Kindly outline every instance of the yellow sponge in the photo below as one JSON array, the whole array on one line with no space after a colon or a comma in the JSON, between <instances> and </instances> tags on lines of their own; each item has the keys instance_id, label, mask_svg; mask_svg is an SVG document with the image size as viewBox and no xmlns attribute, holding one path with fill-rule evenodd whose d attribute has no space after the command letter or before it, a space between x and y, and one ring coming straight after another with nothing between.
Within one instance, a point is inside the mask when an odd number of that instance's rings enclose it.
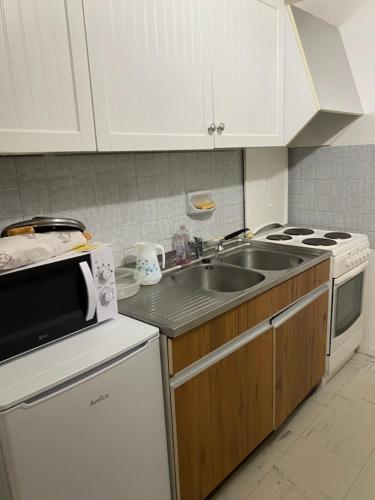
<instances>
[{"instance_id":1,"label":"yellow sponge","mask_svg":"<svg viewBox=\"0 0 375 500\"><path fill-rule=\"evenodd\" d=\"M194 207L197 209L209 209L216 208L216 206L214 202L212 201L195 201L194 203Z\"/></svg>"}]
</instances>

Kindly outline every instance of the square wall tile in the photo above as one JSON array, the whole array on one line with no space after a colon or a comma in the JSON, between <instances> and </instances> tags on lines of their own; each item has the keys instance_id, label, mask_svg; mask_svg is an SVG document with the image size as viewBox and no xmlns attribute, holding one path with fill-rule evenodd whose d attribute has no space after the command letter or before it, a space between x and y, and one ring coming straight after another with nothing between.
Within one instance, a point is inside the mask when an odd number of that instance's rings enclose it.
<instances>
[{"instance_id":1,"label":"square wall tile","mask_svg":"<svg viewBox=\"0 0 375 500\"><path fill-rule=\"evenodd\" d=\"M95 172L94 161L95 155L80 155L71 155L70 158L71 171L73 182L86 182L95 180Z\"/></svg>"},{"instance_id":2,"label":"square wall tile","mask_svg":"<svg viewBox=\"0 0 375 500\"><path fill-rule=\"evenodd\" d=\"M50 212L50 207L48 190L46 186L41 187L29 187L21 189L22 209L23 215L26 219L26 217L39 216L47 214Z\"/></svg>"},{"instance_id":3,"label":"square wall tile","mask_svg":"<svg viewBox=\"0 0 375 500\"><path fill-rule=\"evenodd\" d=\"M45 156L26 156L24 157L17 157L16 160L17 173L19 185L22 187L38 186L46 184Z\"/></svg>"},{"instance_id":4,"label":"square wall tile","mask_svg":"<svg viewBox=\"0 0 375 500\"><path fill-rule=\"evenodd\" d=\"M56 185L49 186L48 190L50 202L51 211L55 213L60 211L73 210L76 206L75 198L73 188L71 184L66 185Z\"/></svg>"},{"instance_id":5,"label":"square wall tile","mask_svg":"<svg viewBox=\"0 0 375 500\"><path fill-rule=\"evenodd\" d=\"M6 214L7 218L16 217L21 217L22 213L20 193L18 189L12 189L8 190L0 191L0 214Z\"/></svg>"},{"instance_id":6,"label":"square wall tile","mask_svg":"<svg viewBox=\"0 0 375 500\"><path fill-rule=\"evenodd\" d=\"M16 165L15 158L11 157L0 157L0 190L7 189L18 188L18 183Z\"/></svg>"},{"instance_id":7,"label":"square wall tile","mask_svg":"<svg viewBox=\"0 0 375 500\"><path fill-rule=\"evenodd\" d=\"M134 178L136 176L135 155L126 153L116 155L115 161L118 179L120 183L125 181L130 178Z\"/></svg>"},{"instance_id":8,"label":"square wall tile","mask_svg":"<svg viewBox=\"0 0 375 500\"><path fill-rule=\"evenodd\" d=\"M71 179L70 166L69 156L65 155L61 155L57 156L45 156L45 162L47 181L49 185L59 185L64 184L71 183Z\"/></svg>"}]
</instances>

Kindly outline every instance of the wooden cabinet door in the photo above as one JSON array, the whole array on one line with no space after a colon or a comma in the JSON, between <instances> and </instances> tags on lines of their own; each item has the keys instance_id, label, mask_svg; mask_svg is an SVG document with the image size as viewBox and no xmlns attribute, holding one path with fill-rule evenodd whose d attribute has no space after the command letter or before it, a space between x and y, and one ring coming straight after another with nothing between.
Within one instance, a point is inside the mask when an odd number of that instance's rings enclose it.
<instances>
[{"instance_id":1,"label":"wooden cabinet door","mask_svg":"<svg viewBox=\"0 0 375 500\"><path fill-rule=\"evenodd\" d=\"M215 134L215 147L243 147L283 145L283 97L284 9L282 0L211 0L211 25L213 45L212 51L213 65L214 119L217 126L222 122L225 126L224 132Z\"/></svg>"},{"instance_id":2,"label":"wooden cabinet door","mask_svg":"<svg viewBox=\"0 0 375 500\"><path fill-rule=\"evenodd\" d=\"M97 0L84 0L85 15L96 127L99 150L104 151L126 150L213 149L213 137L207 129L213 120L211 71L210 56L207 45L207 37L206 0Z\"/></svg>"},{"instance_id":3,"label":"wooden cabinet door","mask_svg":"<svg viewBox=\"0 0 375 500\"><path fill-rule=\"evenodd\" d=\"M273 331L269 330L243 346L212 366L203 371L172 391L172 404L174 408L174 433L178 467L177 475L181 500L200 500L212 491L254 448L272 432L273 426Z\"/></svg>"},{"instance_id":4,"label":"wooden cabinet door","mask_svg":"<svg viewBox=\"0 0 375 500\"><path fill-rule=\"evenodd\" d=\"M0 153L54 152L59 151L88 151L96 149L94 125L91 101L91 95L82 2L78 0L3 0L0 4Z\"/></svg>"},{"instance_id":5,"label":"wooden cabinet door","mask_svg":"<svg viewBox=\"0 0 375 500\"><path fill-rule=\"evenodd\" d=\"M276 368L275 405L275 423L277 429L323 377L325 370L328 306L328 292L325 292L316 299L285 322L275 330L275 358Z\"/></svg>"}]
</instances>

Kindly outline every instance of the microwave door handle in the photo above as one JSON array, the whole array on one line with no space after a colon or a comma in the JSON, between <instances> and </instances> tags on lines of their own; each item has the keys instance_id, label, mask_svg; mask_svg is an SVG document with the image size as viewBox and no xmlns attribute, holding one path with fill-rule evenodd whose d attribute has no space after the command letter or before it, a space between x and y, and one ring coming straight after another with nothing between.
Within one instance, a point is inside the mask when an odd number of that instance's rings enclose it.
<instances>
[{"instance_id":1,"label":"microwave door handle","mask_svg":"<svg viewBox=\"0 0 375 500\"><path fill-rule=\"evenodd\" d=\"M91 320L94 316L96 309L96 292L95 285L90 268L87 262L85 261L79 263L80 268L85 282L87 296L87 300L88 304L85 319L87 321Z\"/></svg>"}]
</instances>

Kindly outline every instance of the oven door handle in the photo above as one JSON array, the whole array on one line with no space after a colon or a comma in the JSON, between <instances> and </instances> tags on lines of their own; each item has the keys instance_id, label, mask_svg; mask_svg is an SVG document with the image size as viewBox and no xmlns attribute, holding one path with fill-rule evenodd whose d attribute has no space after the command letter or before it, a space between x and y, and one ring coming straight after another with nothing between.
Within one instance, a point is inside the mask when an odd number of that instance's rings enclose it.
<instances>
[{"instance_id":1,"label":"oven door handle","mask_svg":"<svg viewBox=\"0 0 375 500\"><path fill-rule=\"evenodd\" d=\"M334 287L336 288L360 274L367 268L368 264L368 262L366 262L362 264L353 269L344 275L338 278L334 278Z\"/></svg>"},{"instance_id":2,"label":"oven door handle","mask_svg":"<svg viewBox=\"0 0 375 500\"><path fill-rule=\"evenodd\" d=\"M87 297L87 304L88 302L85 320L88 321L94 318L97 303L96 296L96 292L95 285L91 271L88 263L85 261L79 263L80 268L85 282Z\"/></svg>"}]
</instances>

